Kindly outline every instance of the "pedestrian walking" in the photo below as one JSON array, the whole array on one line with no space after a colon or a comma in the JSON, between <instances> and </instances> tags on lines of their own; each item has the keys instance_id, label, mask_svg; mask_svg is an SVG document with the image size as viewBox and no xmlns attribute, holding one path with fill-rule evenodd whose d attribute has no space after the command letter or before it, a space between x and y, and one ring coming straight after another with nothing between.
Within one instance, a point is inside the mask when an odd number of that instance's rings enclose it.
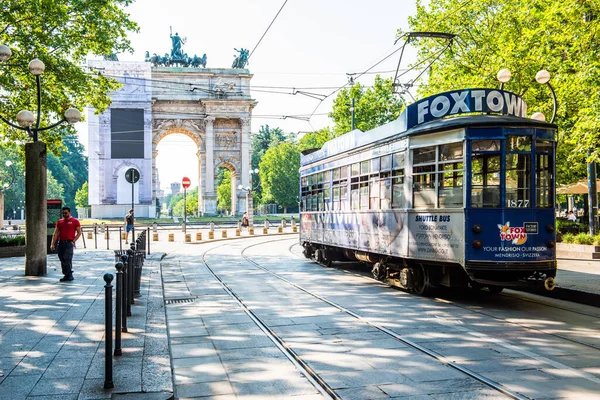
<instances>
[{"instance_id":1,"label":"pedestrian walking","mask_svg":"<svg viewBox=\"0 0 600 400\"><path fill-rule=\"evenodd\" d=\"M71 216L70 207L63 207L62 212L63 218L58 220L56 224L54 233L52 237L50 249L53 251L56 247L58 255L61 262L61 267L64 277L59 280L62 282L73 281L73 270L72 266L73 252L76 242L81 235L81 231L80 222L75 218Z\"/></svg>"},{"instance_id":2,"label":"pedestrian walking","mask_svg":"<svg viewBox=\"0 0 600 400\"><path fill-rule=\"evenodd\" d=\"M128 240L129 232L133 230L134 224L134 211L132 208L124 218L125 227L126 235L125 241L127 244Z\"/></svg>"}]
</instances>

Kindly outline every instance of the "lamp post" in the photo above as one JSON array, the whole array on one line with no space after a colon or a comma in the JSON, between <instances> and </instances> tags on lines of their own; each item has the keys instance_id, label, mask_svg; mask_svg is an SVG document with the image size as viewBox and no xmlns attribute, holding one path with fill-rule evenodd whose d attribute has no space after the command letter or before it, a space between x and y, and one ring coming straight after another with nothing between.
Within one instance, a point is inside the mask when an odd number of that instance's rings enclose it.
<instances>
[{"instance_id":1,"label":"lamp post","mask_svg":"<svg viewBox=\"0 0 600 400\"><path fill-rule=\"evenodd\" d=\"M252 192L258 188L258 183L254 188L251 182L251 185L244 187L242 184L238 185L238 189L246 192L246 197L248 217L248 226L253 228L253 201ZM254 174L258 174L259 171L257 167L256 169L250 171L250 175ZM252 177L249 181L252 182Z\"/></svg>"},{"instance_id":2,"label":"lamp post","mask_svg":"<svg viewBox=\"0 0 600 400\"><path fill-rule=\"evenodd\" d=\"M47 209L46 198L47 180L46 157L46 144L38 140L40 132L50 130L66 122L73 124L81 120L81 112L75 108L70 108L65 111L63 119L46 127L40 128L41 116L41 82L40 75L45 71L45 65L40 59L34 59L29 63L28 68L31 74L36 77L37 99L37 112L35 116L30 110L20 110L16 115L17 125L0 115L0 120L13 128L26 131L33 141L25 144L25 167L26 171L25 188L25 204L28 211L26 221L26 239L25 276L38 276L47 274ZM5 45L0 45L0 62L8 60L12 54L11 50Z\"/></svg>"},{"instance_id":3,"label":"lamp post","mask_svg":"<svg viewBox=\"0 0 600 400\"><path fill-rule=\"evenodd\" d=\"M11 178L10 182L4 182L0 188L0 229L3 225L4 214L5 210L4 203L4 194L14 183L16 177L14 168L11 161L7 160L5 163L6 168L11 170ZM14 208L13 213L14 215Z\"/></svg>"}]
</instances>

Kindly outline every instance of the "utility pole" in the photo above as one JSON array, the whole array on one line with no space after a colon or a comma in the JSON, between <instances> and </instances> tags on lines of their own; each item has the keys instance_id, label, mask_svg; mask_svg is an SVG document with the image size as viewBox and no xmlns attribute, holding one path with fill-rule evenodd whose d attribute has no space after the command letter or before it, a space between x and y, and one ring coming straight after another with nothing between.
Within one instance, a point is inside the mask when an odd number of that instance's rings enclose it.
<instances>
[{"instance_id":1,"label":"utility pole","mask_svg":"<svg viewBox=\"0 0 600 400\"><path fill-rule=\"evenodd\" d=\"M351 130L354 130L355 128L355 100L353 97L351 100L351 104L346 104L350 106L351 116ZM349 82L351 86L351 88L354 84L353 76L350 76L349 78Z\"/></svg>"}]
</instances>

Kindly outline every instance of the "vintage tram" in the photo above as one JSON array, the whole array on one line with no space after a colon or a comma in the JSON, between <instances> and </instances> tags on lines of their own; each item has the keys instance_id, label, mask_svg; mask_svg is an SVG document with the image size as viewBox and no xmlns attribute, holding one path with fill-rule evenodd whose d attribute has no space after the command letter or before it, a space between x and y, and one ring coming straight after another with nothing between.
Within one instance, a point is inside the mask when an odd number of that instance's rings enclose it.
<instances>
[{"instance_id":1,"label":"vintage tram","mask_svg":"<svg viewBox=\"0 0 600 400\"><path fill-rule=\"evenodd\" d=\"M496 293L510 286L542 286L552 290L556 273L555 234L555 171L556 125L535 119L526 118L526 105L522 98L508 91L489 89L468 89L437 94L409 105L397 120L366 132L356 130L329 141L319 150L302 154L300 171L301 211L300 240L305 256L327 266L333 261L358 260L370 265L375 278L425 295L437 286L484 288Z\"/></svg>"}]
</instances>

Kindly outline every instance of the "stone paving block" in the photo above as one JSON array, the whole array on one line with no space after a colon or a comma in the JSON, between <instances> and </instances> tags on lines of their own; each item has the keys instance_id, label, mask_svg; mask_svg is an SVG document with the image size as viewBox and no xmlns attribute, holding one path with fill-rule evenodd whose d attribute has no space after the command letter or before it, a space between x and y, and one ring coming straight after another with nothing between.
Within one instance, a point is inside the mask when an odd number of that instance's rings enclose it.
<instances>
[{"instance_id":1,"label":"stone paving block","mask_svg":"<svg viewBox=\"0 0 600 400\"><path fill-rule=\"evenodd\" d=\"M271 347L275 346L273 342L267 336L256 337L228 336L211 336L211 338L215 348L218 350L237 349L248 348L252 348Z\"/></svg>"},{"instance_id":2,"label":"stone paving block","mask_svg":"<svg viewBox=\"0 0 600 400\"><path fill-rule=\"evenodd\" d=\"M20 376L9 376L5 378L0 386L0 399L7 399L14 400L25 399L35 386L41 377L41 375L22 375Z\"/></svg>"},{"instance_id":3,"label":"stone paving block","mask_svg":"<svg viewBox=\"0 0 600 400\"><path fill-rule=\"evenodd\" d=\"M60 378L42 378L37 383L30 393L30 396L49 395L57 395L77 393L81 390L84 381L84 377Z\"/></svg>"},{"instance_id":4,"label":"stone paving block","mask_svg":"<svg viewBox=\"0 0 600 400\"><path fill-rule=\"evenodd\" d=\"M23 357L10 357L6 358L0 358L0 375L1 373L0 379L4 378L10 374L15 368L23 359Z\"/></svg>"},{"instance_id":5,"label":"stone paving block","mask_svg":"<svg viewBox=\"0 0 600 400\"><path fill-rule=\"evenodd\" d=\"M433 395L440 394L445 395L449 393L474 391L481 390L487 390L488 387L473 379L468 377L463 379L444 381L440 381L421 383L410 382L381 385L377 385L381 390L392 398L401 397L408 397L426 395Z\"/></svg>"},{"instance_id":6,"label":"stone paving block","mask_svg":"<svg viewBox=\"0 0 600 400\"><path fill-rule=\"evenodd\" d=\"M233 395L234 391L229 381L222 381L218 382L199 383L186 385L175 385L177 398L191 398L204 396L212 398L212 397L220 395Z\"/></svg>"},{"instance_id":7,"label":"stone paving block","mask_svg":"<svg viewBox=\"0 0 600 400\"><path fill-rule=\"evenodd\" d=\"M363 370L359 371L342 371L320 374L323 379L334 389L353 388L365 386L379 386L389 384L412 384L412 382L409 378L397 371L385 370Z\"/></svg>"},{"instance_id":8,"label":"stone paving block","mask_svg":"<svg viewBox=\"0 0 600 400\"><path fill-rule=\"evenodd\" d=\"M78 398L79 394L75 393L73 394L56 395L40 396L31 396L26 399L30 400L75 400Z\"/></svg>"},{"instance_id":9,"label":"stone paving block","mask_svg":"<svg viewBox=\"0 0 600 400\"><path fill-rule=\"evenodd\" d=\"M216 355L218 354L213 345L213 342L209 340L204 340L206 341L192 344L172 345L171 348L171 354L173 359L180 358L198 357Z\"/></svg>"},{"instance_id":10,"label":"stone paving block","mask_svg":"<svg viewBox=\"0 0 600 400\"><path fill-rule=\"evenodd\" d=\"M388 399L391 397L383 392L379 387L375 386L366 386L360 388L342 389L338 389L335 391L339 396L345 400L358 400L371 399L375 400L380 399Z\"/></svg>"},{"instance_id":11,"label":"stone paving block","mask_svg":"<svg viewBox=\"0 0 600 400\"><path fill-rule=\"evenodd\" d=\"M247 360L252 360L261 357L277 358L288 359L277 347L271 346L273 347L255 348L246 348L231 350L219 350L218 355L224 363L231 362Z\"/></svg>"},{"instance_id":12,"label":"stone paving block","mask_svg":"<svg viewBox=\"0 0 600 400\"><path fill-rule=\"evenodd\" d=\"M435 395L431 396L436 400L480 400L478 399L487 400L505 400L507 396L495 390L491 389L480 389L480 390L461 392L447 393Z\"/></svg>"},{"instance_id":13,"label":"stone paving block","mask_svg":"<svg viewBox=\"0 0 600 400\"><path fill-rule=\"evenodd\" d=\"M85 377L90 366L92 360L88 358L77 359L69 358L71 359L61 358L54 358L54 359L43 374L42 379L51 378L56 378Z\"/></svg>"},{"instance_id":14,"label":"stone paving block","mask_svg":"<svg viewBox=\"0 0 600 400\"><path fill-rule=\"evenodd\" d=\"M199 365L184 367L179 367L175 368L173 373L174 379L176 385L198 383L221 381L228 380L228 376L220 362L215 362L211 363L204 363Z\"/></svg>"},{"instance_id":15,"label":"stone paving block","mask_svg":"<svg viewBox=\"0 0 600 400\"><path fill-rule=\"evenodd\" d=\"M312 394L316 394L317 392L316 388L305 379L299 376L296 380L276 379L249 381L244 381L242 382L236 381L232 378L231 384L237 397L241 397L251 395L256 395L264 398L273 397L285 398L299 395Z\"/></svg>"},{"instance_id":16,"label":"stone paving block","mask_svg":"<svg viewBox=\"0 0 600 400\"><path fill-rule=\"evenodd\" d=\"M144 357L143 361L142 378L142 390L146 392L171 391L173 386L171 366L169 354L165 354L161 356L156 356Z\"/></svg>"}]
</instances>

